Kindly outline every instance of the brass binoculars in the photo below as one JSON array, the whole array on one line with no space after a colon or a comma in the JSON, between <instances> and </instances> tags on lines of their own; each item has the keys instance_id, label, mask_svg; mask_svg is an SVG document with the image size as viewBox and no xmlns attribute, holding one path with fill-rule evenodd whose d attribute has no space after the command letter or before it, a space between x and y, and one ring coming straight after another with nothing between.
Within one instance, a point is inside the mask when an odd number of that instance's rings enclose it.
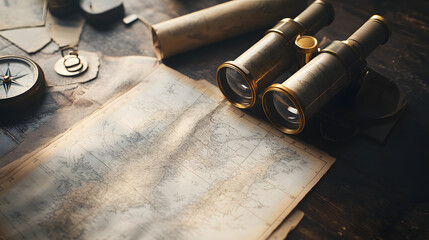
<instances>
[{"instance_id":1,"label":"brass binoculars","mask_svg":"<svg viewBox=\"0 0 429 240\"><path fill-rule=\"evenodd\" d=\"M218 68L217 77L218 86L225 97L235 106L239 108L249 108L255 105L258 95L262 92L262 105L264 113L272 124L281 131L288 134L298 134L303 130L306 122L332 98L341 91L362 78L366 64L365 58L379 45L386 43L391 33L390 28L384 18L377 15L373 16L345 41L334 41L318 53L317 40L310 36L306 36L301 34L312 34L331 22L334 16L332 6L326 2L318 0L313 3L297 17L293 20L289 19L284 19L272 29L258 42L234 61L225 62ZM299 67L304 66L280 85L271 83L294 64Z\"/></svg>"},{"instance_id":2,"label":"brass binoculars","mask_svg":"<svg viewBox=\"0 0 429 240\"><path fill-rule=\"evenodd\" d=\"M298 134L304 129L305 123L331 99L342 90L362 78L366 64L365 59L377 46L386 43L390 35L390 29L385 19L379 15L374 15L363 25L345 41L334 41L324 49L315 57L298 71L281 84L274 84L268 87L264 92L262 98L262 104L264 112L273 125L282 131L289 134Z\"/></svg>"},{"instance_id":3,"label":"brass binoculars","mask_svg":"<svg viewBox=\"0 0 429 240\"><path fill-rule=\"evenodd\" d=\"M296 52L294 44L298 36L314 34L324 26L328 25L334 20L334 11L332 5L327 2L321 0L317 0L310 5L300 14L295 19L286 18L282 20L275 26L267 31L264 37L249 49L233 61L226 62L219 66L217 73L217 82L220 89L224 96L235 106L239 108L250 108L254 106L258 95L270 84L296 62ZM317 40L314 38L306 38L301 41L304 51L314 52L317 48Z\"/></svg>"}]
</instances>

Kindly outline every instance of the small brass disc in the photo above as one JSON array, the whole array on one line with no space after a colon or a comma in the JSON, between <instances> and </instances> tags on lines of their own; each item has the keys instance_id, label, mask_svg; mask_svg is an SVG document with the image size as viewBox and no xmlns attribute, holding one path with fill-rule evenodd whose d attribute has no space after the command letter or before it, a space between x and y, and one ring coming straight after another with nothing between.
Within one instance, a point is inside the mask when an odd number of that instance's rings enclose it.
<instances>
[{"instance_id":1,"label":"small brass disc","mask_svg":"<svg viewBox=\"0 0 429 240\"><path fill-rule=\"evenodd\" d=\"M72 76L76 76L84 72L88 69L88 62L86 58L82 56L71 55L67 55L58 60L55 65L55 71L59 74L63 76L71 77Z\"/></svg>"}]
</instances>

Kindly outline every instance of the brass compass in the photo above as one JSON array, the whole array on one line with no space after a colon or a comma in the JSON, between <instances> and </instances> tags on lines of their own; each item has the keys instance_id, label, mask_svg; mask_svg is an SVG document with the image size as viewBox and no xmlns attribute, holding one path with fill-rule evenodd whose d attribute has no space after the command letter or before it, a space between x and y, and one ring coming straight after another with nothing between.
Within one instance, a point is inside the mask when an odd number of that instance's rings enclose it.
<instances>
[{"instance_id":1,"label":"brass compass","mask_svg":"<svg viewBox=\"0 0 429 240\"><path fill-rule=\"evenodd\" d=\"M45 82L44 74L40 67L31 59L21 56L4 56L0 58L0 109L5 110L18 110L24 107L28 107L36 101L43 91Z\"/></svg>"}]
</instances>

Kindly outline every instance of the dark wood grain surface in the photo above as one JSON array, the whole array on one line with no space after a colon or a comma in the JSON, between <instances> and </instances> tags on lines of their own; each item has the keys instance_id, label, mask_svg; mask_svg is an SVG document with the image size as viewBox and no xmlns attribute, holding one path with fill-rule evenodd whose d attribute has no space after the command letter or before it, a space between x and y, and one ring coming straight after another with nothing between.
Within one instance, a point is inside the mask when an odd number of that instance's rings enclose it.
<instances>
[{"instance_id":1,"label":"dark wood grain surface","mask_svg":"<svg viewBox=\"0 0 429 240\"><path fill-rule=\"evenodd\" d=\"M350 1L332 0L336 16L334 22L315 35L320 38L344 40L373 14L381 14L391 23L393 33L389 42L375 50L367 60L369 66L395 82L407 96L408 106L383 145L360 136L343 143L331 143L322 138L318 129L318 120L314 119L298 138L325 151L337 159L336 163L297 207L305 213L305 217L297 228L290 235L288 239L429 239L429 62L429 1L390 1L374 0ZM234 59L262 37L264 29L217 43L164 60L167 65L194 79L206 79L214 84L217 67L225 61ZM79 49L113 56L136 55L155 56L149 32L143 24L137 22L128 27L119 21L101 30L86 25L82 34ZM124 0L126 14L136 13L141 15L153 24L225 1L217 0L154 0L148 1ZM13 54L26 55L23 51L3 40L0 43L0 55ZM51 53L41 52L30 56L36 60L49 57ZM261 121L266 121L258 107L246 113L261 117Z\"/></svg>"}]
</instances>

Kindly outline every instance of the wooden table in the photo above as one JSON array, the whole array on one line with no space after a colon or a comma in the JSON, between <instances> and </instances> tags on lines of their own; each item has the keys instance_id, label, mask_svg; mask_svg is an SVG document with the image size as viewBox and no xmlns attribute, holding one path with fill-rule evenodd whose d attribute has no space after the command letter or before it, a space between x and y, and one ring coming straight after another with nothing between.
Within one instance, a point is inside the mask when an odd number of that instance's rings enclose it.
<instances>
[{"instance_id":1,"label":"wooden table","mask_svg":"<svg viewBox=\"0 0 429 240\"><path fill-rule=\"evenodd\" d=\"M297 228L290 234L289 239L429 239L429 62L429 18L426 14L429 9L429 3L422 1L372 1L368 0L346 2L339 0L332 0L336 16L334 22L316 35L319 39L325 36L330 39L344 40L373 14L383 15L391 23L393 34L389 42L375 50L367 60L369 66L395 82L407 96L408 105L399 121L383 145L359 136L349 141L340 143L332 143L323 139L314 127L309 126L298 138L325 151L337 159L336 163L297 207L305 213L305 217ZM167 65L194 79L206 79L215 84L216 68L225 61L234 59L261 38L263 30L219 42L163 61ZM79 49L98 52L112 56L136 55L155 56L152 45L150 34L143 24L135 23L128 27L119 21L102 30L86 25L82 34ZM148 1L124 0L126 14L139 13L153 24L225 1L219 0L193 1L175 0ZM11 54L26 55L23 51L2 40L0 55ZM37 53L29 57L37 59L48 58L49 54ZM247 113L264 118L256 109ZM317 120L313 121L312 126L317 126Z\"/></svg>"}]
</instances>

